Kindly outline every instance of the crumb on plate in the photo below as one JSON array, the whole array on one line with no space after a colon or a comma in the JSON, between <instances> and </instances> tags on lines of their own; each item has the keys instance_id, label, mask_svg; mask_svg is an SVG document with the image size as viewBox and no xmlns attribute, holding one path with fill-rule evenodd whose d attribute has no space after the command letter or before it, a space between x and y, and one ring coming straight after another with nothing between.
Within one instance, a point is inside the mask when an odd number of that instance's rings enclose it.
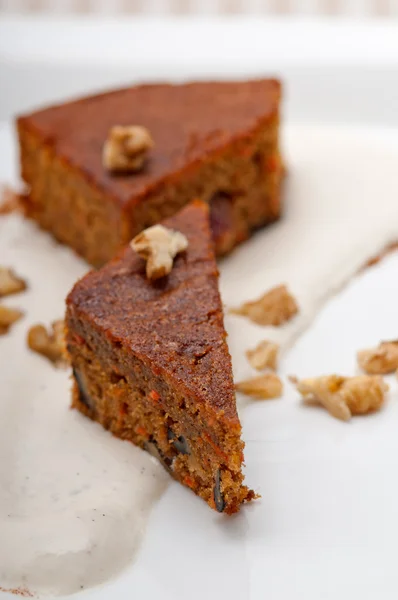
<instances>
[{"instance_id":1,"label":"crumb on plate","mask_svg":"<svg viewBox=\"0 0 398 600\"><path fill-rule=\"evenodd\" d=\"M25 290L27 286L26 282L20 277L10 268L0 266L0 297L4 296L18 293Z\"/></svg>"},{"instance_id":2,"label":"crumb on plate","mask_svg":"<svg viewBox=\"0 0 398 600\"><path fill-rule=\"evenodd\" d=\"M0 304L0 335L3 335L7 333L13 324L23 317L23 312L17 309L11 308Z\"/></svg>"}]
</instances>

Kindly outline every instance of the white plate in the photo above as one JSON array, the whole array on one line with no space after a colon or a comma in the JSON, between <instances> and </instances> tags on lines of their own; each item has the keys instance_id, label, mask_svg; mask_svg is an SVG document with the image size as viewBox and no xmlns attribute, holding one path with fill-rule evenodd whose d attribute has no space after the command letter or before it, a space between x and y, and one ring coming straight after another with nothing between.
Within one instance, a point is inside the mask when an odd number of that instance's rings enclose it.
<instances>
[{"instance_id":1,"label":"white plate","mask_svg":"<svg viewBox=\"0 0 398 600\"><path fill-rule=\"evenodd\" d=\"M189 491L172 482L153 511L145 538L136 560L123 574L105 586L85 591L80 596L93 599L141 597L150 600L161 597L166 600L185 597L191 600L229 598L233 600L302 600L398 598L398 578L395 556L398 536L397 485L398 439L396 432L398 409L395 379L391 377L392 392L384 410L374 416L354 419L350 424L337 422L321 410L303 408L289 385L282 400L265 403L250 403L242 412L243 434L246 444L247 479L262 495L262 499L245 508L238 516L228 519L215 514ZM381 338L397 337L398 287L396 283L398 257L393 255L356 279L321 312L311 328L285 357L281 366L281 374L355 373L355 350ZM286 64L283 68L294 85L287 109L289 115L310 118L311 111L330 120L350 120L352 116L383 121L386 113L379 108L377 91L360 103L361 92L372 90L367 67L351 68L350 73L338 67L329 71L309 66L298 70ZM70 64L63 66L64 79L60 93L60 78L49 81L45 99L55 98L67 88L74 94L73 74L80 78L80 88L84 85L82 72L94 74L87 87L98 87L111 73L101 74L88 65L77 68ZM360 127L361 140L375 153L396 152L398 165L398 137L395 132L372 130ZM24 85L24 78L33 67L27 62L14 66L9 64L0 66L0 73L9 79L14 74L15 97L20 99L19 108L27 108L28 102L19 95ZM7 153L0 170L1 179L13 180L16 174L15 160ZM320 99L311 93L318 88L311 75L317 74L328 85L328 72L334 83ZM379 70L377 75L389 89L383 97L389 99L398 91L387 70L384 79ZM5 338L0 341L0 369L11 369ZM36 65L32 73L44 79L46 73L55 73L54 64ZM0 129L0 148L10 148L8 126ZM359 102L344 103L343 83L349 81L351 95ZM170 67L170 76L189 76L189 71ZM221 268L222 274L231 271L231 261L239 261L240 252ZM315 146L312 157L314 169L322 159ZM337 159L355 162L355 156L345 155ZM49 366L44 364L39 374L46 378ZM119 71L117 77L126 79L126 72ZM235 337L230 343L235 347L239 341ZM4 114L10 109L3 100ZM48 314L48 321L59 314ZM347 136L347 130L343 128L340 135ZM245 280L242 272L240 289Z\"/></svg>"}]
</instances>

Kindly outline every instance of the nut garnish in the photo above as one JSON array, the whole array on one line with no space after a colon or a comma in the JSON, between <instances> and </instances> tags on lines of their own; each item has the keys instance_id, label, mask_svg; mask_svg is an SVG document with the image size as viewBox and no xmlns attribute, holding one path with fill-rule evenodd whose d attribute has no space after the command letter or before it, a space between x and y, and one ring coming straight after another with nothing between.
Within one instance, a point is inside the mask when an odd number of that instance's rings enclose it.
<instances>
[{"instance_id":1,"label":"nut garnish","mask_svg":"<svg viewBox=\"0 0 398 600\"><path fill-rule=\"evenodd\" d=\"M237 391L259 399L269 399L278 398L282 395L283 387L281 380L275 373L266 373L266 374L253 378L245 380L235 384L235 388Z\"/></svg>"},{"instance_id":2,"label":"nut garnish","mask_svg":"<svg viewBox=\"0 0 398 600\"><path fill-rule=\"evenodd\" d=\"M188 239L180 232L168 229L161 225L155 225L143 231L134 238L131 243L131 248L147 261L146 266L146 274L149 279L154 280L162 277L170 273L172 269L175 256L179 253L185 251L188 246Z\"/></svg>"},{"instance_id":3,"label":"nut garnish","mask_svg":"<svg viewBox=\"0 0 398 600\"><path fill-rule=\"evenodd\" d=\"M325 407L332 416L348 422L352 415L363 414L379 410L384 401L385 393L389 388L381 376L373 375L364 375L352 377L343 377L336 375L331 375L299 380L294 377L289 378L302 395L305 402L311 404L315 402Z\"/></svg>"},{"instance_id":4,"label":"nut garnish","mask_svg":"<svg viewBox=\"0 0 398 600\"><path fill-rule=\"evenodd\" d=\"M17 309L10 308L0 304L0 335L6 334L11 326L23 316L23 312Z\"/></svg>"},{"instance_id":5,"label":"nut garnish","mask_svg":"<svg viewBox=\"0 0 398 600\"><path fill-rule=\"evenodd\" d=\"M357 358L360 368L369 374L388 374L398 369L398 340L390 341L381 342L377 348L361 350L357 354Z\"/></svg>"},{"instance_id":6,"label":"nut garnish","mask_svg":"<svg viewBox=\"0 0 398 600\"><path fill-rule=\"evenodd\" d=\"M281 285L271 289L256 301L247 302L236 308L230 309L231 314L232 313L246 316L254 322L260 325L268 325L279 326L292 318L298 311L298 306L295 299L290 293L285 285Z\"/></svg>"},{"instance_id":7,"label":"nut garnish","mask_svg":"<svg viewBox=\"0 0 398 600\"><path fill-rule=\"evenodd\" d=\"M17 293L26 289L26 282L22 279L16 275L16 274L12 269L3 267L0 266L0 297L8 295Z\"/></svg>"},{"instance_id":8,"label":"nut garnish","mask_svg":"<svg viewBox=\"0 0 398 600\"><path fill-rule=\"evenodd\" d=\"M52 323L50 332L48 332L44 326L39 324L33 326L28 330L27 342L30 349L46 357L56 366L62 366L67 364L64 336L64 320L58 320Z\"/></svg>"},{"instance_id":9,"label":"nut garnish","mask_svg":"<svg viewBox=\"0 0 398 600\"><path fill-rule=\"evenodd\" d=\"M122 126L118 125L111 128L108 135L108 138L104 145L103 152L103 164L106 169L110 171L125 172L132 172L141 170L144 164L149 149L153 147L153 140L149 132L145 127L139 126Z\"/></svg>"},{"instance_id":10,"label":"nut garnish","mask_svg":"<svg viewBox=\"0 0 398 600\"><path fill-rule=\"evenodd\" d=\"M279 348L279 345L273 342L266 340L262 340L254 349L245 351L247 358L251 366L255 369L259 371L266 369L276 370L277 366L277 360Z\"/></svg>"}]
</instances>

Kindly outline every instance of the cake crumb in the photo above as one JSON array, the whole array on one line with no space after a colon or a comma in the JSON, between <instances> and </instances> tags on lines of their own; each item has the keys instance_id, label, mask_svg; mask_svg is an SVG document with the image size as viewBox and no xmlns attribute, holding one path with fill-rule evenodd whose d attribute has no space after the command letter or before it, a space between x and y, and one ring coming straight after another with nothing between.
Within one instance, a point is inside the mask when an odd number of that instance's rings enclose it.
<instances>
[{"instance_id":1,"label":"cake crumb","mask_svg":"<svg viewBox=\"0 0 398 600\"><path fill-rule=\"evenodd\" d=\"M270 369L274 371L277 369L277 362L279 347L279 345L273 342L266 340L262 340L255 348L251 350L250 349L246 351L246 356L251 366L255 369L259 371Z\"/></svg>"},{"instance_id":2,"label":"cake crumb","mask_svg":"<svg viewBox=\"0 0 398 600\"><path fill-rule=\"evenodd\" d=\"M254 301L250 301L243 304L239 307L230 309L230 313L246 316L255 323L260 325L267 326L267 325L278 326L290 320L298 311L298 306L295 299L288 290L286 285L280 285L271 289L258 299Z\"/></svg>"},{"instance_id":3,"label":"cake crumb","mask_svg":"<svg viewBox=\"0 0 398 600\"><path fill-rule=\"evenodd\" d=\"M358 352L357 357L358 364L362 370L369 374L388 374L398 370L398 340L381 342L378 347L370 349L365 349Z\"/></svg>"},{"instance_id":4,"label":"cake crumb","mask_svg":"<svg viewBox=\"0 0 398 600\"><path fill-rule=\"evenodd\" d=\"M334 417L344 421L350 420L351 416L373 412L379 410L384 403L385 395L389 388L380 375L365 375L350 377L344 377L336 375L330 375L299 380L295 377L289 378L303 397L305 403L311 404L315 403L323 406Z\"/></svg>"},{"instance_id":5,"label":"cake crumb","mask_svg":"<svg viewBox=\"0 0 398 600\"><path fill-rule=\"evenodd\" d=\"M8 589L1 587L0 588L0 592L9 593L19 596L24 597L28 597L30 598L34 597L33 595L28 589L19 587L19 588Z\"/></svg>"},{"instance_id":6,"label":"cake crumb","mask_svg":"<svg viewBox=\"0 0 398 600\"><path fill-rule=\"evenodd\" d=\"M46 328L41 324L37 324L31 327L28 332L27 341L29 348L33 351L49 359L55 366L59 367L66 366L68 362L65 346L64 333L64 320L57 320L51 324L51 330L48 332Z\"/></svg>"},{"instance_id":7,"label":"cake crumb","mask_svg":"<svg viewBox=\"0 0 398 600\"><path fill-rule=\"evenodd\" d=\"M281 380L275 373L265 373L263 375L245 380L235 384L235 388L237 391L252 397L260 399L269 399L278 398L282 395L283 387Z\"/></svg>"},{"instance_id":8,"label":"cake crumb","mask_svg":"<svg viewBox=\"0 0 398 600\"><path fill-rule=\"evenodd\" d=\"M26 289L27 286L25 281L21 278L10 268L0 266L0 297L4 296L18 293Z\"/></svg>"},{"instance_id":9,"label":"cake crumb","mask_svg":"<svg viewBox=\"0 0 398 600\"><path fill-rule=\"evenodd\" d=\"M165 276L171 272L173 265L173 261L176 255L186 250L188 246L188 239L181 233L167 228L161 225L155 225L145 230L139 234L132 240L131 245L133 250L146 260L146 274L148 279L155 280Z\"/></svg>"},{"instance_id":10,"label":"cake crumb","mask_svg":"<svg viewBox=\"0 0 398 600\"><path fill-rule=\"evenodd\" d=\"M22 195L16 191L9 185L2 185L0 189L0 216L7 215L21 210L22 202Z\"/></svg>"},{"instance_id":11,"label":"cake crumb","mask_svg":"<svg viewBox=\"0 0 398 600\"><path fill-rule=\"evenodd\" d=\"M381 250L377 255L372 257L373 258L368 259L364 266L361 269L361 271L365 271L364 270L377 264L381 261L389 254L397 250L398 250L398 242L394 242L390 243Z\"/></svg>"},{"instance_id":12,"label":"cake crumb","mask_svg":"<svg viewBox=\"0 0 398 600\"><path fill-rule=\"evenodd\" d=\"M4 306L5 305L0 305L0 335L6 334L9 330L11 326L23 316L23 312L17 309L12 308Z\"/></svg>"},{"instance_id":13,"label":"cake crumb","mask_svg":"<svg viewBox=\"0 0 398 600\"><path fill-rule=\"evenodd\" d=\"M110 171L121 172L132 172L139 171L143 168L148 152L154 145L153 140L148 130L144 127L136 125L130 126L124 126L118 125L111 128L103 149L103 164L106 169Z\"/></svg>"}]
</instances>

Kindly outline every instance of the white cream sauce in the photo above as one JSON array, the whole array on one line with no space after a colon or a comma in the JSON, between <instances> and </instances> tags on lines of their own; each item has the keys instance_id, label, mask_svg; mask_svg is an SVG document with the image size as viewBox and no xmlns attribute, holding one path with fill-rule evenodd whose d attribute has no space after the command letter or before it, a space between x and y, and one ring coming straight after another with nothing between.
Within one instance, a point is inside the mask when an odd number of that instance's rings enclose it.
<instances>
[{"instance_id":1,"label":"white cream sauce","mask_svg":"<svg viewBox=\"0 0 398 600\"><path fill-rule=\"evenodd\" d=\"M30 324L37 321L47 323L63 315L65 295L75 280L88 268L68 250L56 245L50 238L16 216L0 218L0 264L12 266L31 284L27 293L5 299L4 304L24 308L27 317L15 325L10 335L0 337L0 589L24 588L33 593L55 596L73 593L109 580L131 563L142 539L151 509L167 485L169 477L155 459L131 444L114 438L99 426L69 408L71 384L68 371L57 370L43 358L26 349L25 335Z\"/></svg>"},{"instance_id":2,"label":"white cream sauce","mask_svg":"<svg viewBox=\"0 0 398 600\"><path fill-rule=\"evenodd\" d=\"M149 513L168 480L168 475L146 454L129 444L115 439L100 428L69 408L69 377L26 349L25 336L29 324L39 321L47 323L63 315L65 295L75 280L88 268L67 249L57 245L45 234L16 216L0 218L0 264L12 266L30 281L30 291L8 299L7 304L25 309L27 317L15 326L11 335L0 338L0 588L25 587L32 591L56 595L72 593L108 580L130 564L139 545ZM230 307L256 297L274 285L287 283L300 303L300 314L285 327L274 329L257 327L244 318L228 316L226 320L236 379L251 373L243 351L260 339L272 337L287 347L312 320L326 299L349 279L366 260L398 237L398 205L397 144L395 132L313 126L287 128L286 142L288 177L284 217L279 223L257 235L221 264L223 301ZM0 149L7 162L11 136L0 129ZM0 167L0 177L11 182L13 165L5 163Z\"/></svg>"}]
</instances>

